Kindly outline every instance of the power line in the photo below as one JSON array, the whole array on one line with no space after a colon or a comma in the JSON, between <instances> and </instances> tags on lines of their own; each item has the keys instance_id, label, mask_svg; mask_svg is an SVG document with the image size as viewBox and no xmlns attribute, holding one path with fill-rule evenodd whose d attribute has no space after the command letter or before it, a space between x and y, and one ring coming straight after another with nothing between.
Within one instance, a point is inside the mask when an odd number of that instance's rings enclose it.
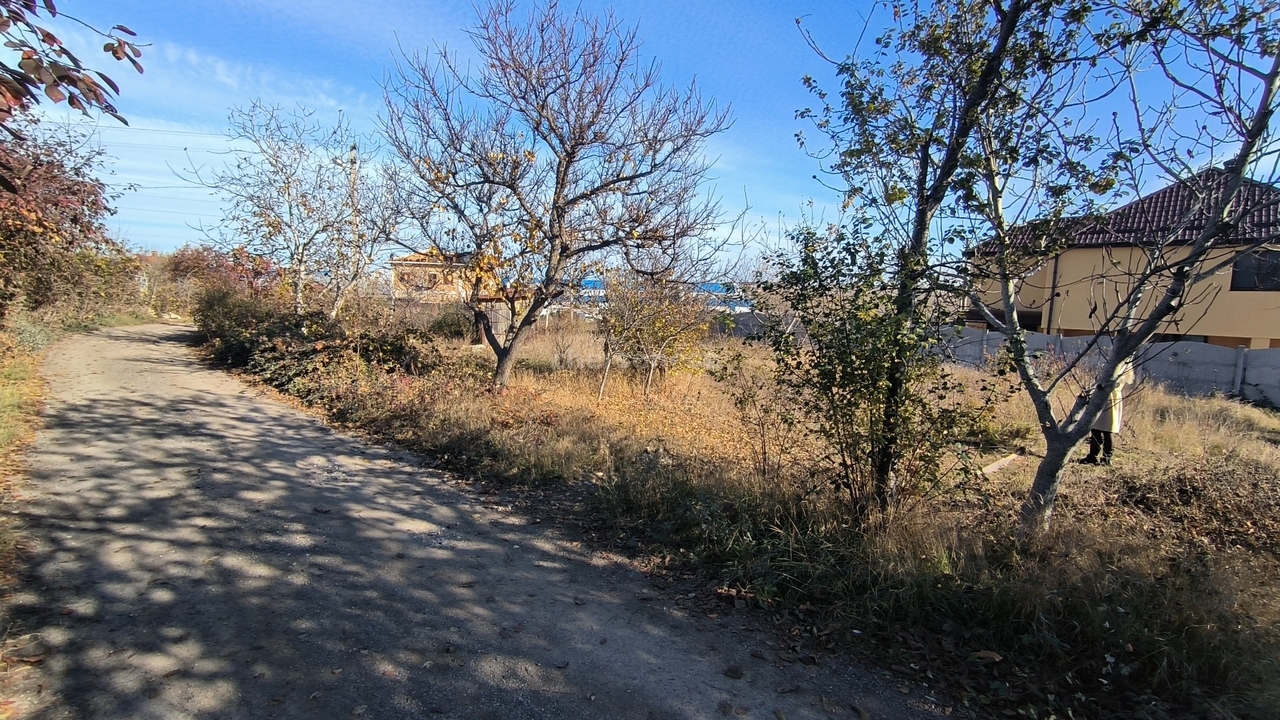
<instances>
[{"instance_id":1,"label":"power line","mask_svg":"<svg viewBox=\"0 0 1280 720\"><path fill-rule=\"evenodd\" d=\"M142 132L160 134L209 137L214 137L229 140L226 135L218 133L209 133L194 131L165 130L156 128L146 128L131 126L87 125L80 123L72 123L63 121L43 120L43 123L79 128L91 129L97 132L112 131Z\"/></svg>"},{"instance_id":2,"label":"power line","mask_svg":"<svg viewBox=\"0 0 1280 720\"><path fill-rule=\"evenodd\" d=\"M127 198L147 198L161 200L185 202L218 202L217 197L205 196L186 197L132 192L127 191L121 196Z\"/></svg>"},{"instance_id":3,"label":"power line","mask_svg":"<svg viewBox=\"0 0 1280 720\"><path fill-rule=\"evenodd\" d=\"M221 215L214 215L181 211L163 210L148 208L144 208L121 206L116 206L116 210L127 210L133 212L145 212L178 215L203 218L212 218L221 219Z\"/></svg>"},{"instance_id":4,"label":"power line","mask_svg":"<svg viewBox=\"0 0 1280 720\"><path fill-rule=\"evenodd\" d=\"M219 149L193 148L186 146L131 143L108 141L99 141L101 144L113 147L124 147L144 149L172 150L190 152L213 153L223 153L227 151Z\"/></svg>"}]
</instances>

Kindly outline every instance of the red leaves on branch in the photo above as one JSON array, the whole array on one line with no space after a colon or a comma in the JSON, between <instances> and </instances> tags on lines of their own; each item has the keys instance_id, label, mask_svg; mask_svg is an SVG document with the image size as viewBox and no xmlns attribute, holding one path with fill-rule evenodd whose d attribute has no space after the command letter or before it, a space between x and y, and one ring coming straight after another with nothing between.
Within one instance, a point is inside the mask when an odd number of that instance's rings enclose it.
<instances>
[{"instance_id":1,"label":"red leaves on branch","mask_svg":"<svg viewBox=\"0 0 1280 720\"><path fill-rule=\"evenodd\" d=\"M40 102L41 93L54 103L65 102L71 107L87 114L90 108L96 108L127 124L114 105L115 96L119 93L119 86L105 74L85 66L42 21L42 13L50 20L59 15L53 0L0 0L0 34L4 39L4 46L21 57L15 66L0 59L0 126L13 133L9 125L15 115ZM144 72L140 62L141 50L131 39L137 34L123 25L116 25L105 31L92 29L106 39L102 50L117 61L128 61L138 73ZM1 169L7 190L13 179Z\"/></svg>"},{"instance_id":2,"label":"red leaves on branch","mask_svg":"<svg viewBox=\"0 0 1280 720\"><path fill-rule=\"evenodd\" d=\"M0 192L0 284L0 320L10 302L21 297L34 306L47 298L78 252L107 250L118 246L107 236L103 221L110 212L106 187L95 175L101 152L84 147L82 137L52 135L41 132L32 125L24 125L18 138L0 144L0 175L15 179L8 192Z\"/></svg>"}]
</instances>

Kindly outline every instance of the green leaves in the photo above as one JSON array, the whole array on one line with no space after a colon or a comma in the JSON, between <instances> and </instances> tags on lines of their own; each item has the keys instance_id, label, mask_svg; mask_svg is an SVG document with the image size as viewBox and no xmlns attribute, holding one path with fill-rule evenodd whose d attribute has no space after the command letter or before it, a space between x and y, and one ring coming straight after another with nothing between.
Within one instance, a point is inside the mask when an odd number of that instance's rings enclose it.
<instances>
[{"instance_id":1,"label":"green leaves","mask_svg":"<svg viewBox=\"0 0 1280 720\"><path fill-rule=\"evenodd\" d=\"M920 272L884 235L870 233L859 227L832 227L821 230L806 226L791 235L795 250L772 258L776 279L762 282L755 300L768 319L765 337L775 359L775 381L783 394L794 399L796 424L827 449L821 463L828 485L845 496L851 516L860 521L931 486L942 475L941 464L981 403L967 403L942 368L936 345L949 330L950 317L935 305L916 302L903 313L897 302L904 272ZM888 472L877 466L877 458L893 458Z\"/></svg>"}]
</instances>

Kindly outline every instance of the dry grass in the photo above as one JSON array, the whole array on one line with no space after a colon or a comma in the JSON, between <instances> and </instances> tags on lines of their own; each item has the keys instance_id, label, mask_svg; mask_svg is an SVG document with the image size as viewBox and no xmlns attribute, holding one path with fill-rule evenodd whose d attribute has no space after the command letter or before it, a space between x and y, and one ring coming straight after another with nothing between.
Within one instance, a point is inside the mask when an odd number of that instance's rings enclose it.
<instances>
[{"instance_id":1,"label":"dry grass","mask_svg":"<svg viewBox=\"0 0 1280 720\"><path fill-rule=\"evenodd\" d=\"M22 540L21 530L17 525L10 510L14 502L14 483L20 468L21 451L33 434L42 386L38 373L38 357L28 349L14 343L9 335L0 334L0 589L10 588L15 581L19 567L19 552Z\"/></svg>"},{"instance_id":2,"label":"dry grass","mask_svg":"<svg viewBox=\"0 0 1280 720\"><path fill-rule=\"evenodd\" d=\"M272 376L286 390L325 408L335 418L434 455L440 463L469 474L521 483L590 483L613 538L653 548L664 558L714 574L826 641L904 668L979 716L998 709L1031 716L1280 717L1280 561L1280 415L1227 400L1180 398L1148 386L1133 395L1114 468L1070 468L1052 535L1033 548L1015 541L1012 524L1041 448L1031 408L1020 394L996 408L980 439L988 446L959 448L981 462L1026 445L1027 455L989 479L954 483L912 503L879 532L865 533L849 523L835 495L814 487L804 439L773 439L786 461L764 476L752 453L762 430L738 412L725 386L702 374L673 375L647 400L634 376L618 372L597 404L599 343L579 325L541 331L526 348L510 389L498 394L487 389L489 355L461 344L447 345L437 369L419 378L381 370L346 351L305 349L273 363L309 369Z\"/></svg>"}]
</instances>

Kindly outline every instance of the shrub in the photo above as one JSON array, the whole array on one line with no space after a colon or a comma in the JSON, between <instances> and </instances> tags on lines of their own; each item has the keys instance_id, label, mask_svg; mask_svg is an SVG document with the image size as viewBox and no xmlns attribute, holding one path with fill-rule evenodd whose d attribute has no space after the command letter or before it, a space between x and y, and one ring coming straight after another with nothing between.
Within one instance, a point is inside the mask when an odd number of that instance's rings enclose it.
<instances>
[{"instance_id":1,"label":"shrub","mask_svg":"<svg viewBox=\"0 0 1280 720\"><path fill-rule=\"evenodd\" d=\"M248 367L275 386L321 408L336 420L434 457L436 464L491 481L594 483L596 493L588 506L611 541L657 550L654 557L696 568L774 611L779 621L829 647L863 652L928 682L933 692L956 701L961 716L1088 717L1276 717L1279 707L1280 603L1274 590L1280 529L1277 479L1280 417L1222 400L1188 400L1151 392L1135 401L1129 430L1114 468L1082 470L1062 498L1055 530L1032 546L1015 541L1013 531L1023 477L959 474L929 493L906 497L891 521L873 529L851 521L840 497L824 491L804 456L818 440L797 434L770 378L771 364L749 356L725 364L718 384L690 375L685 391L644 398L638 380L597 405L592 374L578 371L524 372L502 393L489 392L487 364L466 350L445 354L405 320L358 328L291 318L270 298L211 294L199 320L249 354ZM995 448L1040 440L1026 429L1032 416L1021 394L1007 399L959 430L966 442ZM975 371L957 378L980 388L991 380Z\"/></svg>"},{"instance_id":2,"label":"shrub","mask_svg":"<svg viewBox=\"0 0 1280 720\"><path fill-rule=\"evenodd\" d=\"M317 315L293 316L283 300L276 296L247 292L226 284L204 287L197 295L192 318L207 342L213 360L235 367L247 367L258 352L267 347L307 338L309 325L322 330L321 337L327 335L327 320Z\"/></svg>"}]
</instances>

